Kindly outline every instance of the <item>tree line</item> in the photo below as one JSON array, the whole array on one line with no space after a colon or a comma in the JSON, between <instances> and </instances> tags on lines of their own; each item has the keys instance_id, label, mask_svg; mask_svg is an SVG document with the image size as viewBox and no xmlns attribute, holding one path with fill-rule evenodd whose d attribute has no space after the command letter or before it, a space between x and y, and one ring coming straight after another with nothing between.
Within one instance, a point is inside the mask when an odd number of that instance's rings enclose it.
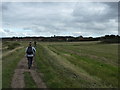
<instances>
[{"instance_id":1,"label":"tree line","mask_svg":"<svg viewBox=\"0 0 120 90\"><path fill-rule=\"evenodd\" d=\"M50 42L64 42L62 41L67 42L72 42L77 41L75 42L79 41L77 42L82 41L100 41L104 43L120 43L119 39L120 41L120 36L118 35L107 35L99 37L86 37L80 36L76 37L70 36L54 36L56 35L49 37L40 37L42 36L38 37L3 37L2 40L5 41L29 41L27 40L32 41L38 41L47 42L45 41Z\"/></svg>"}]
</instances>

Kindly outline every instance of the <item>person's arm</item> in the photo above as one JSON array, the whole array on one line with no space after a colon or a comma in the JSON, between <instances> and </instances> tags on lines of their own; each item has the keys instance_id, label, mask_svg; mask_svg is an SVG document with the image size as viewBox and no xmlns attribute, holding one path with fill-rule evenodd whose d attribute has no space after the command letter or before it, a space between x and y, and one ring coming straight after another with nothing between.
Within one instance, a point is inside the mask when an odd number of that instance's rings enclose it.
<instances>
[{"instance_id":1,"label":"person's arm","mask_svg":"<svg viewBox=\"0 0 120 90\"><path fill-rule=\"evenodd\" d=\"M36 49L33 47L34 52L36 52Z\"/></svg>"},{"instance_id":2,"label":"person's arm","mask_svg":"<svg viewBox=\"0 0 120 90\"><path fill-rule=\"evenodd\" d=\"M27 52L28 46L25 51L25 56L27 56Z\"/></svg>"},{"instance_id":3,"label":"person's arm","mask_svg":"<svg viewBox=\"0 0 120 90\"><path fill-rule=\"evenodd\" d=\"M25 54L27 51L28 46L25 50Z\"/></svg>"},{"instance_id":4,"label":"person's arm","mask_svg":"<svg viewBox=\"0 0 120 90\"><path fill-rule=\"evenodd\" d=\"M33 58L33 64L35 59L35 54L36 50L33 46L32 48L34 57Z\"/></svg>"},{"instance_id":5,"label":"person's arm","mask_svg":"<svg viewBox=\"0 0 120 90\"><path fill-rule=\"evenodd\" d=\"M35 55L36 49L33 47L32 48L34 53L33 53L35 57Z\"/></svg>"}]
</instances>

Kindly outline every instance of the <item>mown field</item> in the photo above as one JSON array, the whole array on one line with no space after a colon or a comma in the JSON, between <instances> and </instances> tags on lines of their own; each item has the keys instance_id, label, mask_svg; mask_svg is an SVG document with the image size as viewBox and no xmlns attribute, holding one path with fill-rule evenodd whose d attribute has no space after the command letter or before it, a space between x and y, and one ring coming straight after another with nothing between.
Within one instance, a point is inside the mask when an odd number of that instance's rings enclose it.
<instances>
[{"instance_id":1,"label":"mown field","mask_svg":"<svg viewBox=\"0 0 120 90\"><path fill-rule=\"evenodd\" d=\"M35 60L37 67L37 72L41 74L40 75L47 86L49 88L113 88L118 87L118 45L116 44L103 44L99 42L37 42L37 46L36 48L37 50ZM21 44L16 46L13 50L12 48L11 50L7 48L8 44L8 43L4 42L3 45L3 64L2 62L3 68L3 88L10 87L10 84L11 78L18 62L23 58L25 53L24 52L26 45L27 47L27 42L16 42ZM27 84L27 87L31 86ZM9 42L10 45L10 43L14 43L13 42Z\"/></svg>"}]
</instances>

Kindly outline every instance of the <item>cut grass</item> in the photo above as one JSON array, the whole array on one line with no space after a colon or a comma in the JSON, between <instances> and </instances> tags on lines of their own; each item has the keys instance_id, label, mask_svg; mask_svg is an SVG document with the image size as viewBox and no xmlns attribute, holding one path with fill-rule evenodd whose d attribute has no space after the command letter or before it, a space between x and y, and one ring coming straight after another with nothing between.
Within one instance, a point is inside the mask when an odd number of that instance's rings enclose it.
<instances>
[{"instance_id":1,"label":"cut grass","mask_svg":"<svg viewBox=\"0 0 120 90\"><path fill-rule=\"evenodd\" d=\"M51 47L53 47L57 49L57 50L62 49L65 51L76 53L81 54L85 56L90 56L94 58L95 58L95 57L100 59L104 61L104 63L107 62L111 62L112 65L112 63L116 65L118 64L118 45L116 44L117 45L113 44L105 44L91 43L93 44L86 43L80 44L82 43L78 44L78 43L75 45L76 44L72 45L73 44L68 45L64 44L66 45L51 45Z\"/></svg>"},{"instance_id":2,"label":"cut grass","mask_svg":"<svg viewBox=\"0 0 120 90\"><path fill-rule=\"evenodd\" d=\"M25 80L24 78L25 82L25 88L37 88L37 86L32 77L30 74L30 72L24 72L24 76Z\"/></svg>"},{"instance_id":3,"label":"cut grass","mask_svg":"<svg viewBox=\"0 0 120 90\"><path fill-rule=\"evenodd\" d=\"M39 71L43 73L43 78L49 88L78 88L76 87L83 88L83 87L86 88L98 87L96 88L104 87L102 88L111 87L118 87L118 69L116 65L112 63L113 64L108 64L109 60L111 57L112 54L112 62L116 63L116 61L118 61L113 59L117 59L117 50L116 46L118 45L106 44L101 44L93 43L93 42L91 43L49 43L42 43L40 44L42 45L38 46L37 51L38 51L36 56L37 60L38 70ZM89 57L89 55L90 55L94 55L98 57L99 58ZM101 60L99 59L103 59L100 57L105 57L107 61ZM112 48L114 49L112 50L108 50ZM88 54L88 56L87 56L83 54ZM101 54L104 52L105 55ZM107 50L104 49L107 48ZM90 53L91 50L92 53ZM89 78L88 79L84 79L87 78ZM88 80L90 79L91 77L91 80Z\"/></svg>"},{"instance_id":4,"label":"cut grass","mask_svg":"<svg viewBox=\"0 0 120 90\"><path fill-rule=\"evenodd\" d=\"M74 66L67 61L65 59L65 61L61 59L63 58L59 57L56 57L56 54L54 54L51 52L42 47L39 47L41 48L36 50L40 51L42 51L37 53L37 58L38 70L44 74L43 78L49 88L73 88L88 87L97 87L92 85L94 84L90 82L92 81L91 80L93 81L94 81L98 84L100 84L95 81L96 80L92 80L91 77L88 76L83 74L82 72L82 74L78 71L76 70ZM85 78L88 79L86 78L90 79L90 80L86 80L86 81L84 80ZM39 59L38 57L39 55Z\"/></svg>"},{"instance_id":5,"label":"cut grass","mask_svg":"<svg viewBox=\"0 0 120 90\"><path fill-rule=\"evenodd\" d=\"M54 48L54 45L51 49L50 47L51 50L64 57L68 60L73 64L79 67L80 68L82 68L90 74L90 75L99 77L102 81L100 82L103 83L107 86L116 87L118 86L118 67L116 66L111 65L107 64L103 63L105 62L101 62L98 60L92 59L86 56L81 56L77 55L74 53L72 53L72 56L70 52L64 52L66 51L63 51L67 49L62 49L61 51L60 47L57 49ZM70 48L69 49L70 51ZM68 55L65 55L66 54Z\"/></svg>"}]
</instances>

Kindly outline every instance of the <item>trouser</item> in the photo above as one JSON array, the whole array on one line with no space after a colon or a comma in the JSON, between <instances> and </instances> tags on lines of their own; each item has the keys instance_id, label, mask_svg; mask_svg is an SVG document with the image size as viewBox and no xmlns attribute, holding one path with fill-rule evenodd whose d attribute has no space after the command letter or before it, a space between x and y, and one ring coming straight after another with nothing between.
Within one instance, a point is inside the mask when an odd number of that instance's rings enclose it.
<instances>
[{"instance_id":1,"label":"trouser","mask_svg":"<svg viewBox=\"0 0 120 90\"><path fill-rule=\"evenodd\" d=\"M32 65L33 57L27 57L28 61L28 68L30 69Z\"/></svg>"}]
</instances>

